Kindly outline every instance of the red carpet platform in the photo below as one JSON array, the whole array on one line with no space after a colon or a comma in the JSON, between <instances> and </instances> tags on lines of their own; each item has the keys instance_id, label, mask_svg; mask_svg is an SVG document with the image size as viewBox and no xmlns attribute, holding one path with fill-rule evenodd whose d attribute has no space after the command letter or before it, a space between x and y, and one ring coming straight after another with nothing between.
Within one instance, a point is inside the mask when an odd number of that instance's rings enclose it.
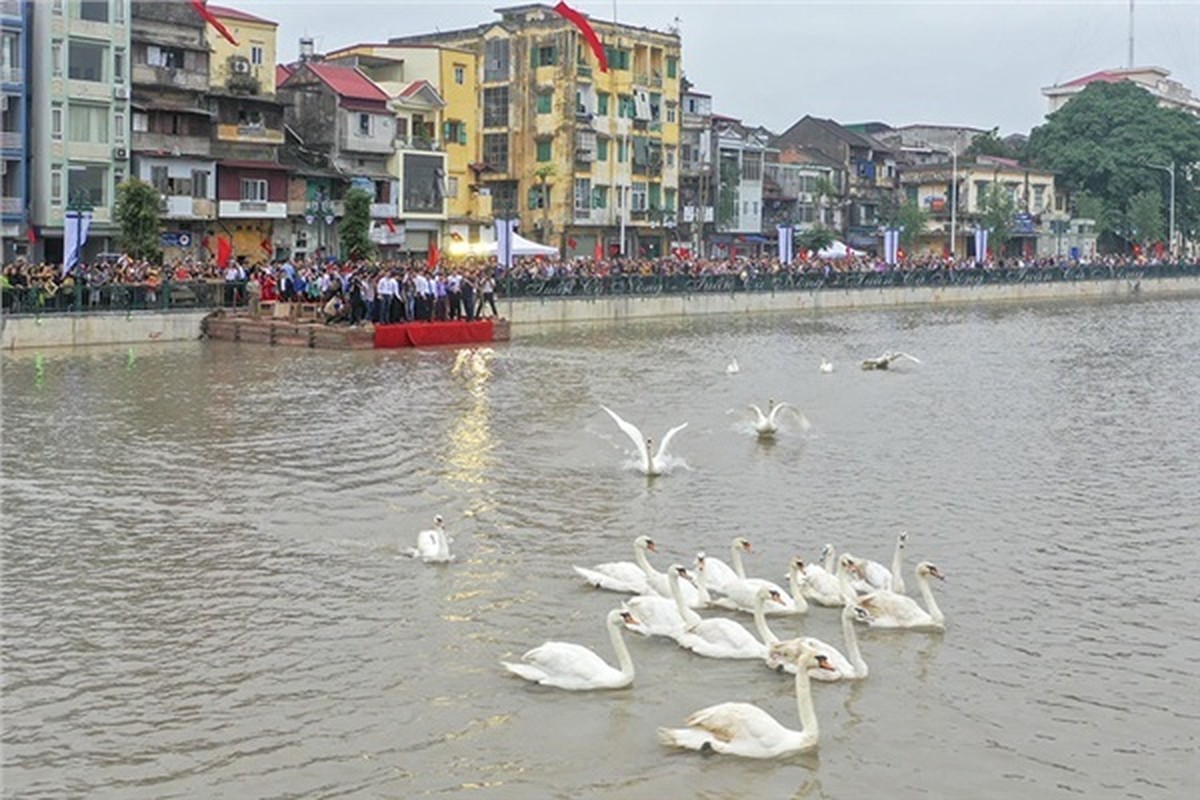
<instances>
[{"instance_id":1,"label":"red carpet platform","mask_svg":"<svg viewBox=\"0 0 1200 800\"><path fill-rule=\"evenodd\" d=\"M508 340L506 321L481 320L470 322L463 321L421 322L374 326L374 347L378 349L481 343Z\"/></svg>"}]
</instances>

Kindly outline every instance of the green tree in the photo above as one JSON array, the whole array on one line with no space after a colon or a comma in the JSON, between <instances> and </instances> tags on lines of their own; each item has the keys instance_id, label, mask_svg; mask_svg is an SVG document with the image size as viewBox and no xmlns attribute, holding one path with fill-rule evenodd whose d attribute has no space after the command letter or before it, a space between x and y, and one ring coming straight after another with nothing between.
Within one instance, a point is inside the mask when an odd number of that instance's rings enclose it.
<instances>
[{"instance_id":1,"label":"green tree","mask_svg":"<svg viewBox=\"0 0 1200 800\"><path fill-rule=\"evenodd\" d=\"M975 136L962 154L962 158L969 161L979 156L992 156L1011 159L1020 159L1022 155L1021 151L999 137L999 128L993 128L992 130Z\"/></svg>"},{"instance_id":2,"label":"green tree","mask_svg":"<svg viewBox=\"0 0 1200 800\"><path fill-rule=\"evenodd\" d=\"M113 212L114 220L120 228L119 238L122 249L133 258L150 260L156 262L161 261L161 226L160 217L163 200L159 192L151 185L136 178L129 178L116 187L116 201Z\"/></svg>"},{"instance_id":3,"label":"green tree","mask_svg":"<svg viewBox=\"0 0 1200 800\"><path fill-rule=\"evenodd\" d=\"M1012 194L1007 188L998 183L992 183L979 199L980 225L989 231L989 248L995 253L1003 253L1005 245L1011 237L1016 204Z\"/></svg>"},{"instance_id":4,"label":"green tree","mask_svg":"<svg viewBox=\"0 0 1200 800\"><path fill-rule=\"evenodd\" d=\"M1157 191L1144 191L1135 195L1130 199L1126 218L1128 230L1128 238L1131 243L1148 243L1163 240L1165 228L1162 210L1163 199Z\"/></svg>"},{"instance_id":5,"label":"green tree","mask_svg":"<svg viewBox=\"0 0 1200 800\"><path fill-rule=\"evenodd\" d=\"M833 231L821 225L817 225L798 234L797 241L802 249L810 251L817 252L830 246L836 239Z\"/></svg>"},{"instance_id":6,"label":"green tree","mask_svg":"<svg viewBox=\"0 0 1200 800\"><path fill-rule=\"evenodd\" d=\"M339 227L339 232L343 254L346 258L370 258L375 254L376 248L370 237L370 227L371 223L370 210L372 198L368 192L360 188L354 188L347 192L344 200L345 212Z\"/></svg>"},{"instance_id":7,"label":"green tree","mask_svg":"<svg viewBox=\"0 0 1200 800\"><path fill-rule=\"evenodd\" d=\"M1179 110L1159 108L1153 95L1129 81L1112 84L1093 83L1048 118L1045 124L1034 129L1027 149L1033 165L1056 171L1056 189L1073 193L1084 192L1101 202L1111 229L1124 219L1131 198L1143 191L1163 192L1169 178L1162 171L1148 168L1146 164L1178 165L1176 213L1178 230L1188 239L1200 235L1200 181L1194 176L1190 181L1184 165L1200 163L1200 121Z\"/></svg>"},{"instance_id":8,"label":"green tree","mask_svg":"<svg viewBox=\"0 0 1200 800\"><path fill-rule=\"evenodd\" d=\"M737 159L724 157L720 160L719 169L719 183L716 214L716 225L719 230L729 230L734 224L738 217L737 199L740 180L740 173Z\"/></svg>"},{"instance_id":9,"label":"green tree","mask_svg":"<svg viewBox=\"0 0 1200 800\"><path fill-rule=\"evenodd\" d=\"M895 225L900 231L900 246L907 251L911 250L925 232L930 216L917 202L907 201L896 210Z\"/></svg>"}]
</instances>

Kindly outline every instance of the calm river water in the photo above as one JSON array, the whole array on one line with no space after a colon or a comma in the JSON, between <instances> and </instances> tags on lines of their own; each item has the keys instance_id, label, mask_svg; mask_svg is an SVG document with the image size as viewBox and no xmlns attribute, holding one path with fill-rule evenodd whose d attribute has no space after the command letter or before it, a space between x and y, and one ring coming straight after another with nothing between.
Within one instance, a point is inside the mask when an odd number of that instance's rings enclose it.
<instances>
[{"instance_id":1,"label":"calm river water","mask_svg":"<svg viewBox=\"0 0 1200 800\"><path fill-rule=\"evenodd\" d=\"M456 351L330 353L206 343L3 356L3 792L5 797L526 798L1194 797L1200 766L1200 640L1197 464L1200 460L1200 302L1182 299L1049 306L833 313L545 329L498 347L484 372L452 376ZM793 553L814 558L825 542L887 563L897 532L909 530L908 566L930 558L949 576L935 587L949 623L945 635L864 632L860 638L871 676L862 684L814 686L822 739L818 753L769 763L664 751L653 732L714 701L748 700L797 727L792 681L753 663L701 659L664 640L629 637L638 679L627 691L575 694L532 686L506 674L497 663L549 638L584 643L614 661L601 618L622 596L585 587L570 567L630 558L633 537L650 533L661 546L655 566L691 561L698 548L725 557L735 534L753 540L750 573L780 580ZM688 465L652 482L623 467L628 442L599 407L605 403L655 436L688 420L673 449ZM813 425L761 446L732 411L773 398L799 405ZM439 568L401 556L437 512L446 516L458 562ZM841 643L838 613L815 607L804 620L773 625ZM895 347L923 359L888 373L860 372L857 360ZM839 369L818 374L822 355Z\"/></svg>"}]
</instances>

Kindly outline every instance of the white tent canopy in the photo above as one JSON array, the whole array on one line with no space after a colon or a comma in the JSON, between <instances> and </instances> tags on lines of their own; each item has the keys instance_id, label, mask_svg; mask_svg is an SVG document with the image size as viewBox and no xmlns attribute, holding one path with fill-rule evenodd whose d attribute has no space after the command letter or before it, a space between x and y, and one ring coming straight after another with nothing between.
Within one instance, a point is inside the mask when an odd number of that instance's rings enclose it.
<instances>
[{"instance_id":1,"label":"white tent canopy","mask_svg":"<svg viewBox=\"0 0 1200 800\"><path fill-rule=\"evenodd\" d=\"M839 240L835 240L832 244L818 252L817 256L821 258L844 258L852 256L860 256L865 254L865 252L851 248L843 242Z\"/></svg>"},{"instance_id":2,"label":"white tent canopy","mask_svg":"<svg viewBox=\"0 0 1200 800\"><path fill-rule=\"evenodd\" d=\"M541 244L525 238L514 232L512 236L512 256L553 256L559 254L558 248ZM486 243L483 249L486 254L497 254L497 241Z\"/></svg>"}]
</instances>

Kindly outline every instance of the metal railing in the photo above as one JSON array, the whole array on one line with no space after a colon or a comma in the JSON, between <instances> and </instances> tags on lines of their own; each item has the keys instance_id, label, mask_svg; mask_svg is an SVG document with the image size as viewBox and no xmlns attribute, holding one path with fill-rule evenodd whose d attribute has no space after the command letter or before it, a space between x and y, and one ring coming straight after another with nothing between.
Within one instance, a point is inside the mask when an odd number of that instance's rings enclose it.
<instances>
[{"instance_id":1,"label":"metal railing","mask_svg":"<svg viewBox=\"0 0 1200 800\"><path fill-rule=\"evenodd\" d=\"M1145 279L1192 276L1200 278L1200 264L1181 263L1165 265L1028 267L1020 269L922 269L840 272L807 271L751 274L676 275L619 275L597 276L507 277L498 282L498 295L506 298L591 297L629 295L847 290L901 287L977 286L988 285L1070 282L1086 280L1119 280L1136 282Z\"/></svg>"},{"instance_id":2,"label":"metal railing","mask_svg":"<svg viewBox=\"0 0 1200 800\"><path fill-rule=\"evenodd\" d=\"M245 282L228 282L220 280L200 280L196 281L167 281L160 284L143 283L137 284L108 283L90 286L82 284L51 290L39 286L21 287L4 287L0 295L0 307L5 315L49 315L99 312L168 311L189 311L244 306L246 302Z\"/></svg>"}]
</instances>

